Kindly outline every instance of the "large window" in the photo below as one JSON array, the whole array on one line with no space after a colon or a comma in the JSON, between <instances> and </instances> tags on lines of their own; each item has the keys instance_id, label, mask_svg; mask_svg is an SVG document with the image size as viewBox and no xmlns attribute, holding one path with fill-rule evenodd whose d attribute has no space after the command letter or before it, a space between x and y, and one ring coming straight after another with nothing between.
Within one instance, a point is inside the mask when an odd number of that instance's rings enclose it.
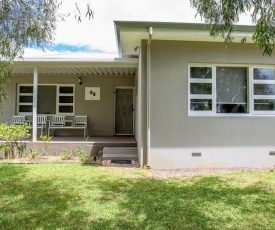
<instances>
[{"instance_id":1,"label":"large window","mask_svg":"<svg viewBox=\"0 0 275 230\"><path fill-rule=\"evenodd\" d=\"M217 113L247 113L247 68L239 67L216 67L216 102L217 100L216 109Z\"/></svg>"},{"instance_id":2,"label":"large window","mask_svg":"<svg viewBox=\"0 0 275 230\"><path fill-rule=\"evenodd\" d=\"M275 79L274 68L266 68L226 66L198 66L194 65L189 67L189 115L197 115L240 114L275 114Z\"/></svg>"},{"instance_id":3,"label":"large window","mask_svg":"<svg viewBox=\"0 0 275 230\"><path fill-rule=\"evenodd\" d=\"M39 114L57 114L74 115L74 85L38 85L37 112ZM33 105L33 86L28 84L19 84L17 90L17 114L31 114Z\"/></svg>"}]
</instances>

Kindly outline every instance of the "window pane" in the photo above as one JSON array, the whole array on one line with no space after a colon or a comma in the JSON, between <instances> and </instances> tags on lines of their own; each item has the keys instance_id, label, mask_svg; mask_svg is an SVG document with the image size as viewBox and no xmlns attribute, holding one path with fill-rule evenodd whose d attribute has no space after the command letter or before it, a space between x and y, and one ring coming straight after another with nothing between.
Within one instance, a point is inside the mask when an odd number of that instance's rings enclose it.
<instances>
[{"instance_id":1,"label":"window pane","mask_svg":"<svg viewBox=\"0 0 275 230\"><path fill-rule=\"evenodd\" d=\"M59 96L59 103L73 103L73 96Z\"/></svg>"},{"instance_id":2,"label":"window pane","mask_svg":"<svg viewBox=\"0 0 275 230\"><path fill-rule=\"evenodd\" d=\"M262 80L275 80L274 71L274 69L268 68L254 68L253 71L253 79Z\"/></svg>"},{"instance_id":3,"label":"window pane","mask_svg":"<svg viewBox=\"0 0 275 230\"><path fill-rule=\"evenodd\" d=\"M33 101L33 97L31 96L19 96L19 102L22 103L32 103Z\"/></svg>"},{"instance_id":4,"label":"window pane","mask_svg":"<svg viewBox=\"0 0 275 230\"><path fill-rule=\"evenodd\" d=\"M190 108L191 106L190 110L193 111L211 111L212 109L212 100L210 99L191 99L191 103Z\"/></svg>"},{"instance_id":5,"label":"window pane","mask_svg":"<svg viewBox=\"0 0 275 230\"><path fill-rule=\"evenodd\" d=\"M275 109L275 99L255 99L254 102L254 110L257 111L274 111Z\"/></svg>"},{"instance_id":6,"label":"window pane","mask_svg":"<svg viewBox=\"0 0 275 230\"><path fill-rule=\"evenodd\" d=\"M247 68L241 67L217 67L216 81L217 93L217 113L246 113L247 111Z\"/></svg>"},{"instance_id":7,"label":"window pane","mask_svg":"<svg viewBox=\"0 0 275 230\"><path fill-rule=\"evenodd\" d=\"M73 92L73 87L68 87L63 86L59 87L59 93L66 94L72 94Z\"/></svg>"},{"instance_id":8,"label":"window pane","mask_svg":"<svg viewBox=\"0 0 275 230\"><path fill-rule=\"evenodd\" d=\"M32 105L19 105L19 112L32 112Z\"/></svg>"},{"instance_id":9,"label":"window pane","mask_svg":"<svg viewBox=\"0 0 275 230\"><path fill-rule=\"evenodd\" d=\"M191 67L190 70L191 74L191 78L207 79L211 79L212 77L212 68L208 67Z\"/></svg>"},{"instance_id":10,"label":"window pane","mask_svg":"<svg viewBox=\"0 0 275 230\"><path fill-rule=\"evenodd\" d=\"M254 95L275 95L275 85L273 84L254 84Z\"/></svg>"},{"instance_id":11,"label":"window pane","mask_svg":"<svg viewBox=\"0 0 275 230\"><path fill-rule=\"evenodd\" d=\"M217 103L217 113L247 113L247 104L229 104Z\"/></svg>"},{"instance_id":12,"label":"window pane","mask_svg":"<svg viewBox=\"0 0 275 230\"><path fill-rule=\"evenodd\" d=\"M193 94L202 94L211 95L212 93L212 84L210 83L191 83L190 93Z\"/></svg>"},{"instance_id":13,"label":"window pane","mask_svg":"<svg viewBox=\"0 0 275 230\"><path fill-rule=\"evenodd\" d=\"M59 106L59 113L73 113L73 106Z\"/></svg>"},{"instance_id":14,"label":"window pane","mask_svg":"<svg viewBox=\"0 0 275 230\"><path fill-rule=\"evenodd\" d=\"M37 106L38 104L38 114L56 114L56 86L46 85L41 85L39 86L38 87L38 101Z\"/></svg>"},{"instance_id":15,"label":"window pane","mask_svg":"<svg viewBox=\"0 0 275 230\"><path fill-rule=\"evenodd\" d=\"M33 87L31 86L20 86L20 91L19 89L20 93L33 93Z\"/></svg>"}]
</instances>

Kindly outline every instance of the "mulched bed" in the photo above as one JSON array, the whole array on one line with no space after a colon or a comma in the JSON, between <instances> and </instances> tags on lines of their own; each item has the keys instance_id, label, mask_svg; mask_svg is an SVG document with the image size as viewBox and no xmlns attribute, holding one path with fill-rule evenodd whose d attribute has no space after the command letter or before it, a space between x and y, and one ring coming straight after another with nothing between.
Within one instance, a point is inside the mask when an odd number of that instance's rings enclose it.
<instances>
[{"instance_id":1,"label":"mulched bed","mask_svg":"<svg viewBox=\"0 0 275 230\"><path fill-rule=\"evenodd\" d=\"M262 172L275 172L275 168L274 167L272 168L199 168L181 169L177 169L173 170L173 169L166 170L156 169L151 169L151 171L152 177L157 178L187 178L195 176L206 175L224 174L227 173L241 173Z\"/></svg>"}]
</instances>

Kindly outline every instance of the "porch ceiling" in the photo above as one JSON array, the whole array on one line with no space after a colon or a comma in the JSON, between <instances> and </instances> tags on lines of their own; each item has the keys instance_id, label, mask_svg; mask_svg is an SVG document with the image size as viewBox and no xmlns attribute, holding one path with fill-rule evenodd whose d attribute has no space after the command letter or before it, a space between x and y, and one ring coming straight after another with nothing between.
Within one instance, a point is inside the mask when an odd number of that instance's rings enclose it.
<instances>
[{"instance_id":1,"label":"porch ceiling","mask_svg":"<svg viewBox=\"0 0 275 230\"><path fill-rule=\"evenodd\" d=\"M135 76L138 66L138 58L125 58L103 59L51 59L32 58L23 60L17 59L13 64L13 75L33 75L34 71L34 68L37 68L38 74L43 75L79 75L112 76Z\"/></svg>"},{"instance_id":2,"label":"porch ceiling","mask_svg":"<svg viewBox=\"0 0 275 230\"><path fill-rule=\"evenodd\" d=\"M45 75L80 75L109 76L134 76L136 73L136 67L38 67L38 74ZM13 74L16 75L33 75L34 69L33 67L15 66L17 67L13 67Z\"/></svg>"}]
</instances>

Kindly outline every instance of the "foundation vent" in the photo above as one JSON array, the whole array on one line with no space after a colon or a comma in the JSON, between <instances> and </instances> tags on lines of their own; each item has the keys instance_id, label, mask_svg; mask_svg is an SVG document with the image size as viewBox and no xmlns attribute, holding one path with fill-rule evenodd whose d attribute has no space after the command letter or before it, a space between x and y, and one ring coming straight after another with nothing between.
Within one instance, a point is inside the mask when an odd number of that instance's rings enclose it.
<instances>
[{"instance_id":1,"label":"foundation vent","mask_svg":"<svg viewBox=\"0 0 275 230\"><path fill-rule=\"evenodd\" d=\"M201 152L192 152L192 157L201 157ZM275 153L275 152L274 151L274 153Z\"/></svg>"},{"instance_id":2,"label":"foundation vent","mask_svg":"<svg viewBox=\"0 0 275 230\"><path fill-rule=\"evenodd\" d=\"M275 156L275 151L270 151L269 154L271 156Z\"/></svg>"}]
</instances>

